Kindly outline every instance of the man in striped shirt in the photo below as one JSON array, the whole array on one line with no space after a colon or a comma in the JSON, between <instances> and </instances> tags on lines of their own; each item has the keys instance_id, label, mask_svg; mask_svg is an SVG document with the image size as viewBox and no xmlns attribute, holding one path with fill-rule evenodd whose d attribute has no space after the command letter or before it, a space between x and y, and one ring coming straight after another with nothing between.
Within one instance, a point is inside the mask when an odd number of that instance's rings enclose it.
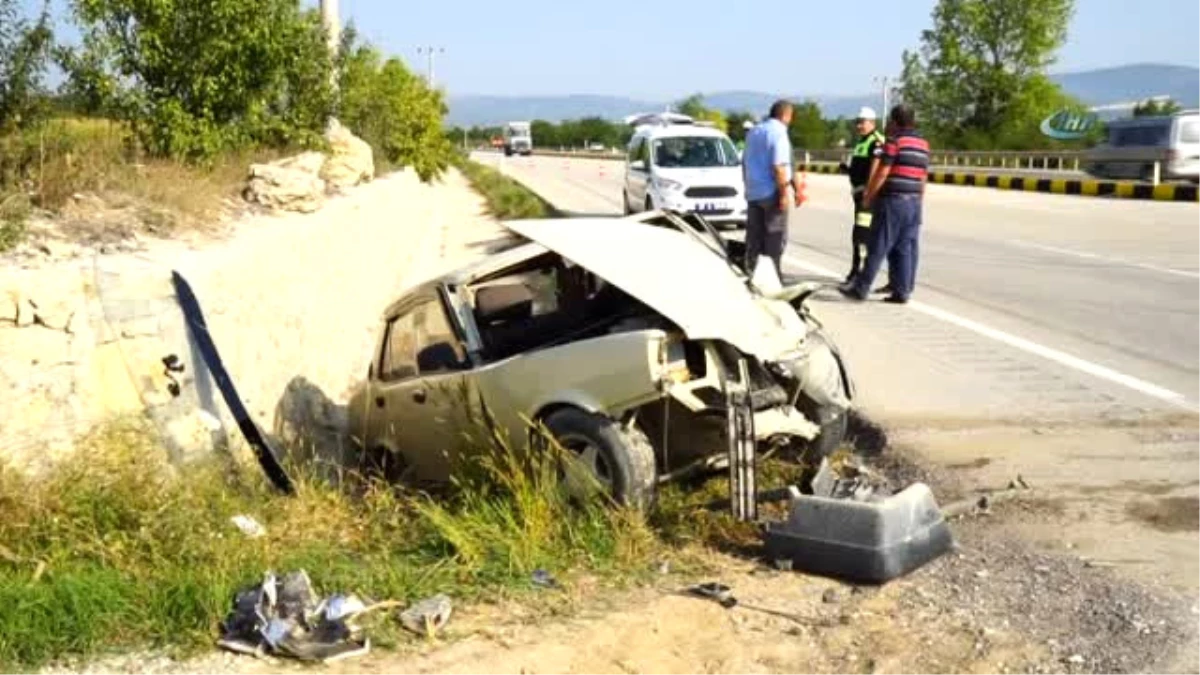
<instances>
[{"instance_id":1,"label":"man in striped shirt","mask_svg":"<svg viewBox=\"0 0 1200 675\"><path fill-rule=\"evenodd\" d=\"M890 293L884 301L899 304L907 303L914 289L918 254L919 233L922 217L922 203L929 163L929 144L915 129L915 116L911 108L905 105L897 105L891 110L887 127L887 139L877 168L873 170L863 198L863 207L872 210L871 233L866 264L858 275L839 289L846 297L856 300L865 300L882 263L887 259Z\"/></svg>"}]
</instances>

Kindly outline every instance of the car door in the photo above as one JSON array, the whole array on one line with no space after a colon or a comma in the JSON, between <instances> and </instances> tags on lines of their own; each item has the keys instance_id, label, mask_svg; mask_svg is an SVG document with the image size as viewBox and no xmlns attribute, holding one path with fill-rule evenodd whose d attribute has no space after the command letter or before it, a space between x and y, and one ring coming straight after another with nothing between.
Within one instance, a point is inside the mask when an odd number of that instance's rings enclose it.
<instances>
[{"instance_id":1,"label":"car door","mask_svg":"<svg viewBox=\"0 0 1200 675\"><path fill-rule=\"evenodd\" d=\"M386 333L378 362L378 374L371 392L368 439L372 447L383 448L402 457L406 480L422 481L441 481L448 478L450 447L458 437L465 411L455 407L454 394L466 384L468 364L461 343L450 328L440 300L435 294L421 297L404 306L387 322Z\"/></svg>"},{"instance_id":2,"label":"car door","mask_svg":"<svg viewBox=\"0 0 1200 675\"><path fill-rule=\"evenodd\" d=\"M626 181L626 190L628 197L630 209L635 212L641 211L644 207L649 178L649 168L647 148L647 142L645 137L636 137L631 145L627 162Z\"/></svg>"},{"instance_id":3,"label":"car door","mask_svg":"<svg viewBox=\"0 0 1200 675\"><path fill-rule=\"evenodd\" d=\"M456 330L442 300L433 298L419 306L414 313L417 385L410 393L404 404L411 406L411 417L418 421L407 441L421 449L422 475L438 481L448 479L459 457L472 446L483 442L478 437L482 428L474 423L479 409L477 391L469 358L460 332Z\"/></svg>"}]
</instances>

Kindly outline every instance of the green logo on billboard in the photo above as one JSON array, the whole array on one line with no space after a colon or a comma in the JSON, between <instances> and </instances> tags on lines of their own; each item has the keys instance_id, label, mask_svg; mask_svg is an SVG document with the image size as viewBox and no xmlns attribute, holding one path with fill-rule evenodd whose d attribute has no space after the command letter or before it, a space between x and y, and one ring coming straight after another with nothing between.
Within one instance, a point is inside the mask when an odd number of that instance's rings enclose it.
<instances>
[{"instance_id":1,"label":"green logo on billboard","mask_svg":"<svg viewBox=\"0 0 1200 675\"><path fill-rule=\"evenodd\" d=\"M1067 110L1061 110L1041 121L1040 130L1046 136L1058 140L1077 140L1086 136L1098 123L1098 118L1096 114L1091 112L1084 113L1074 112Z\"/></svg>"}]
</instances>

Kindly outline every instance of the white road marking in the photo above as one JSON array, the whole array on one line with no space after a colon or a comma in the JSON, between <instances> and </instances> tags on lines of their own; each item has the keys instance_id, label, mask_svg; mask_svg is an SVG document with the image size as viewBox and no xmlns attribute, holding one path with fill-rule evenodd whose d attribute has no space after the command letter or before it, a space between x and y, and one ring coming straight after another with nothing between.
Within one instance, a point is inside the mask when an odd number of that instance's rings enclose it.
<instances>
[{"instance_id":1,"label":"white road marking","mask_svg":"<svg viewBox=\"0 0 1200 675\"><path fill-rule=\"evenodd\" d=\"M1185 401L1183 395L1173 391L1072 355L996 329L975 321L917 301L910 301L907 306L926 315L968 330L1026 352L1125 387L1163 401L1191 410L1192 406ZM823 267L802 261L791 256L785 256L786 261L810 272L839 278L837 274Z\"/></svg>"},{"instance_id":2,"label":"white road marking","mask_svg":"<svg viewBox=\"0 0 1200 675\"><path fill-rule=\"evenodd\" d=\"M1200 273L1123 260L1086 252L1077 251L1019 240L1010 240L1006 242L1015 246L1037 250L1113 264L1144 269L1161 273L1175 275L1190 278L1200 279Z\"/></svg>"}]
</instances>

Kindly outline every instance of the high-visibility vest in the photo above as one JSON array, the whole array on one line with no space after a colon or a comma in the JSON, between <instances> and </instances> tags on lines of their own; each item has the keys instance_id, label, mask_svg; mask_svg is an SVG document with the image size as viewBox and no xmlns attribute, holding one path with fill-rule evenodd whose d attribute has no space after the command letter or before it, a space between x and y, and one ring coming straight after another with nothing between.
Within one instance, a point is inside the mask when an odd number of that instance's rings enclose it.
<instances>
[{"instance_id":1,"label":"high-visibility vest","mask_svg":"<svg viewBox=\"0 0 1200 675\"><path fill-rule=\"evenodd\" d=\"M877 130L861 138L858 143L854 146L852 157L868 157L870 152L870 148L873 143L877 143L881 144L885 142L885 136Z\"/></svg>"}]
</instances>

